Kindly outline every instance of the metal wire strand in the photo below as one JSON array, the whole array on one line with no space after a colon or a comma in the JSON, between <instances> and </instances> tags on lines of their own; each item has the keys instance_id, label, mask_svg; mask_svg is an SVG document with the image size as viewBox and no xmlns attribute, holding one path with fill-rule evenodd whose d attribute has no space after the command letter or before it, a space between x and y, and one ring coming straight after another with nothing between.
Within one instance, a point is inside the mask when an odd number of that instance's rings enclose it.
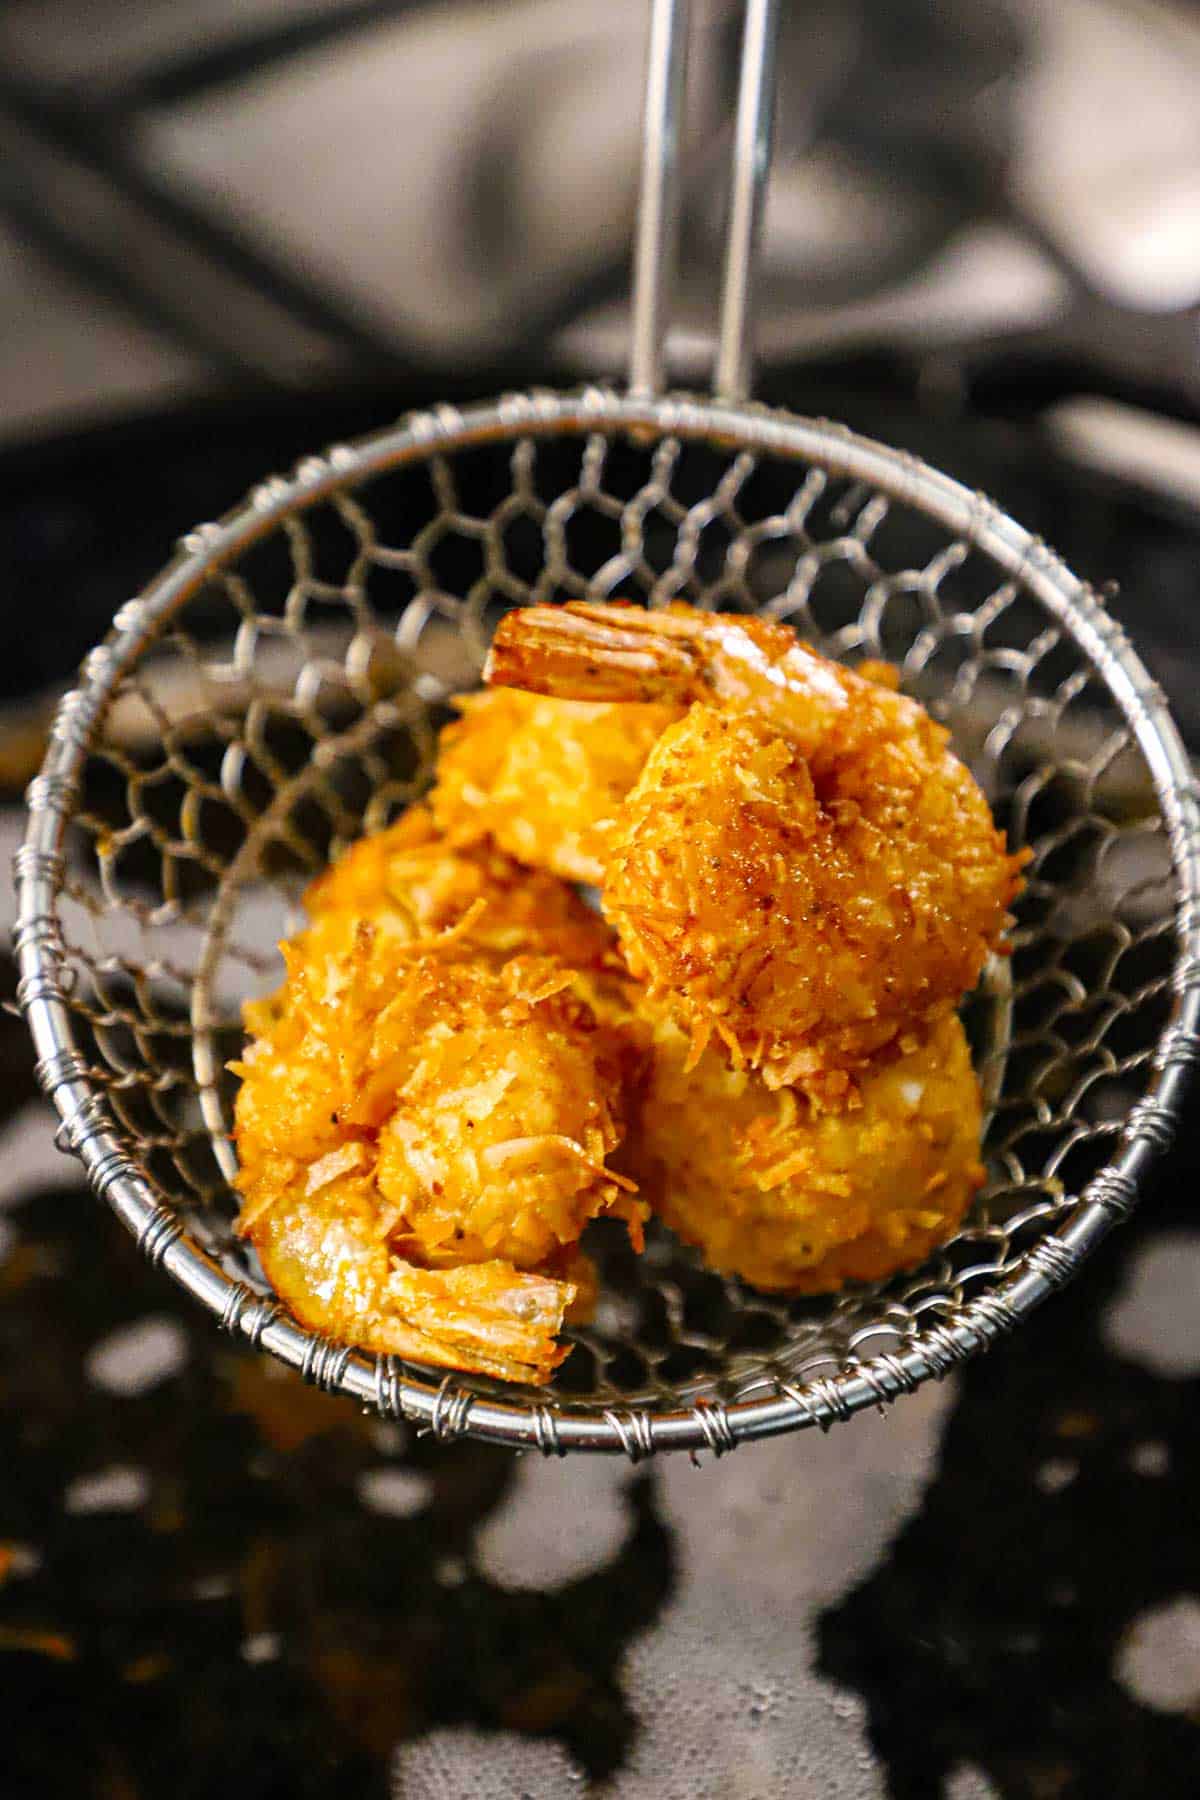
<instances>
[{"instance_id":1,"label":"metal wire strand","mask_svg":"<svg viewBox=\"0 0 1200 1800\"><path fill-rule=\"evenodd\" d=\"M767 180L771 163L776 81L776 55L780 15L780 0L748 0L743 42L717 352L713 390L720 399L739 400L749 396L753 379L754 296Z\"/></svg>"},{"instance_id":2,"label":"metal wire strand","mask_svg":"<svg viewBox=\"0 0 1200 1800\"><path fill-rule=\"evenodd\" d=\"M665 325L672 300L677 259L680 216L679 154L685 91L691 0L654 0L649 40L640 197L635 247L630 382L631 393L646 398L658 393L663 386Z\"/></svg>"},{"instance_id":3,"label":"metal wire strand","mask_svg":"<svg viewBox=\"0 0 1200 1800\"><path fill-rule=\"evenodd\" d=\"M666 372L666 337L676 280L682 199L680 161L686 87L690 0L654 0L649 40L640 196L635 246L630 365L630 393L645 399L662 392ZM754 297L766 186L771 162L780 0L748 0L745 16L714 379L714 394L723 399L743 399L751 392L754 364Z\"/></svg>"}]
</instances>

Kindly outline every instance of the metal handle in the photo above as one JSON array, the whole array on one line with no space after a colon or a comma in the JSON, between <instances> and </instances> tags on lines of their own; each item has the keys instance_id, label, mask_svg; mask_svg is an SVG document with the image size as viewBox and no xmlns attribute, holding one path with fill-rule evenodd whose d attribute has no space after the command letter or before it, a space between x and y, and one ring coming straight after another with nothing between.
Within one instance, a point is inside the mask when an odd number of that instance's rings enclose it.
<instances>
[{"instance_id":1,"label":"metal handle","mask_svg":"<svg viewBox=\"0 0 1200 1800\"><path fill-rule=\"evenodd\" d=\"M647 68L641 183L635 248L630 371L630 393L643 398L661 392L664 379L664 344L677 267L680 214L679 153L685 94L690 0L653 0ZM771 156L780 0L747 0L732 165L732 178L713 389L719 398L740 399L749 394L753 376L753 297L765 191Z\"/></svg>"}]
</instances>

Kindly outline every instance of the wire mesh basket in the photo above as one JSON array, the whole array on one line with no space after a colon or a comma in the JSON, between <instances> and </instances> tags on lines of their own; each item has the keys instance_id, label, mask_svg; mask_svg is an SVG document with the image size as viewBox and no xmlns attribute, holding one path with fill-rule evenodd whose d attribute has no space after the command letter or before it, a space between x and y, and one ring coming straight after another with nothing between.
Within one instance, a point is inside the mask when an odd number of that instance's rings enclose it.
<instances>
[{"instance_id":1,"label":"wire mesh basket","mask_svg":"<svg viewBox=\"0 0 1200 1800\"><path fill-rule=\"evenodd\" d=\"M1200 1056L1200 805L1166 704L1097 598L995 506L915 461L837 428L750 406L753 274L767 169L779 0L747 0L713 399L663 398L664 331L679 213L678 153L686 71L688 0L652 0L628 393L524 394L461 414L443 407L265 483L226 521L197 529L162 576L122 611L59 711L17 864L19 993L37 1047L39 1077L62 1117L60 1137L151 1259L216 1313L225 1327L300 1369L307 1379L448 1436L468 1433L547 1451L730 1448L740 1440L841 1418L942 1374L1028 1313L1135 1202L1148 1161L1169 1143L1189 1065ZM826 1300L780 1301L712 1273L662 1229L639 1258L599 1226L600 1304L549 1391L437 1373L313 1335L286 1314L234 1230L231 1057L241 1048L240 1002L278 983L277 939L297 924L302 887L348 841L385 825L429 787L437 732L454 694L478 684L492 630L507 607L576 597L767 612L836 657L896 662L906 688L946 723L1011 839L1032 852L1009 959L994 961L965 1011L986 1105L987 1183L959 1235L918 1273Z\"/></svg>"},{"instance_id":2,"label":"wire mesh basket","mask_svg":"<svg viewBox=\"0 0 1200 1800\"><path fill-rule=\"evenodd\" d=\"M121 613L61 707L18 860L20 996L37 1046L39 1076L62 1116L61 1139L148 1254L235 1332L326 1386L450 1436L466 1432L547 1451L729 1448L742 1439L838 1419L944 1373L1026 1315L1134 1204L1149 1160L1170 1141L1187 1069L1200 1051L1200 811L1187 759L1161 697L1099 599L995 506L915 461L835 427L757 408L587 390L425 415L261 485L227 520L192 532L172 566ZM951 732L1011 841L1033 851L1008 958L994 962L965 1014L987 1102L987 1183L958 1237L917 1273L822 1300L782 1301L712 1273L662 1229L640 1258L600 1228L601 1302L550 1389L524 1389L363 1353L303 1330L278 1303L234 1231L231 1058L240 1047L239 1003L279 981L276 939L296 924L300 890L343 844L388 822L424 792L451 695L477 685L494 623L509 606L584 597L767 613L842 660L882 656Z\"/></svg>"}]
</instances>

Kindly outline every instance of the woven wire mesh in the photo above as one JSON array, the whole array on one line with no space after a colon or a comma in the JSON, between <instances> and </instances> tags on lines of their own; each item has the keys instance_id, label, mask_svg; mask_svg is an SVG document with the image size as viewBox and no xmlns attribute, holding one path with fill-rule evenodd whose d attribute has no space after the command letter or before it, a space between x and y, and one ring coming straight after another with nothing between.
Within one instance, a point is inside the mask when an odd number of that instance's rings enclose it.
<instances>
[{"instance_id":1,"label":"woven wire mesh","mask_svg":"<svg viewBox=\"0 0 1200 1800\"><path fill-rule=\"evenodd\" d=\"M467 1429L547 1448L729 1447L741 1436L830 1419L939 1373L1015 1320L1135 1198L1140 1156L1166 1143L1183 1068L1195 1051L1195 795L1177 779L1184 760L1159 698L1095 601L995 509L914 464L831 428L793 426L757 408L728 414L719 432L707 410L590 394L421 420L264 485L232 520L191 534L175 566L123 614L61 713L22 857L22 994L68 1143L146 1248L236 1329L302 1367L305 1376L451 1433ZM234 1231L231 1058L240 1048L239 1003L279 982L278 937L298 923L302 886L348 842L388 823L427 789L450 695L476 686L495 620L510 606L587 596L769 613L839 659L885 657L952 734L1011 839L1033 851L1007 959L996 959L964 1011L987 1101L986 1186L958 1237L916 1273L826 1299L780 1300L713 1273L660 1228L642 1257L599 1227L600 1308L547 1393L412 1367L313 1338L285 1317Z\"/></svg>"}]
</instances>

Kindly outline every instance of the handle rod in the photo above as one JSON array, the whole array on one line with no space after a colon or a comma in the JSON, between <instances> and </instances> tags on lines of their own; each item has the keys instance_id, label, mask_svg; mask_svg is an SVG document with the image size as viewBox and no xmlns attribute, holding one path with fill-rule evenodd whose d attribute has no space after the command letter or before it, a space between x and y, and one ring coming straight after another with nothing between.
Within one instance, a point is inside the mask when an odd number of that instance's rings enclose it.
<instances>
[{"instance_id":1,"label":"handle rod","mask_svg":"<svg viewBox=\"0 0 1200 1800\"><path fill-rule=\"evenodd\" d=\"M713 390L720 399L738 401L750 395L754 370L754 293L759 257L766 185L771 163L780 0L747 0L734 144L731 192Z\"/></svg>"},{"instance_id":2,"label":"handle rod","mask_svg":"<svg viewBox=\"0 0 1200 1800\"><path fill-rule=\"evenodd\" d=\"M653 397L663 386L666 322L673 297L678 253L680 203L679 154L685 93L690 0L653 0L649 42L640 193L635 244L632 325L629 384L634 397Z\"/></svg>"}]
</instances>

